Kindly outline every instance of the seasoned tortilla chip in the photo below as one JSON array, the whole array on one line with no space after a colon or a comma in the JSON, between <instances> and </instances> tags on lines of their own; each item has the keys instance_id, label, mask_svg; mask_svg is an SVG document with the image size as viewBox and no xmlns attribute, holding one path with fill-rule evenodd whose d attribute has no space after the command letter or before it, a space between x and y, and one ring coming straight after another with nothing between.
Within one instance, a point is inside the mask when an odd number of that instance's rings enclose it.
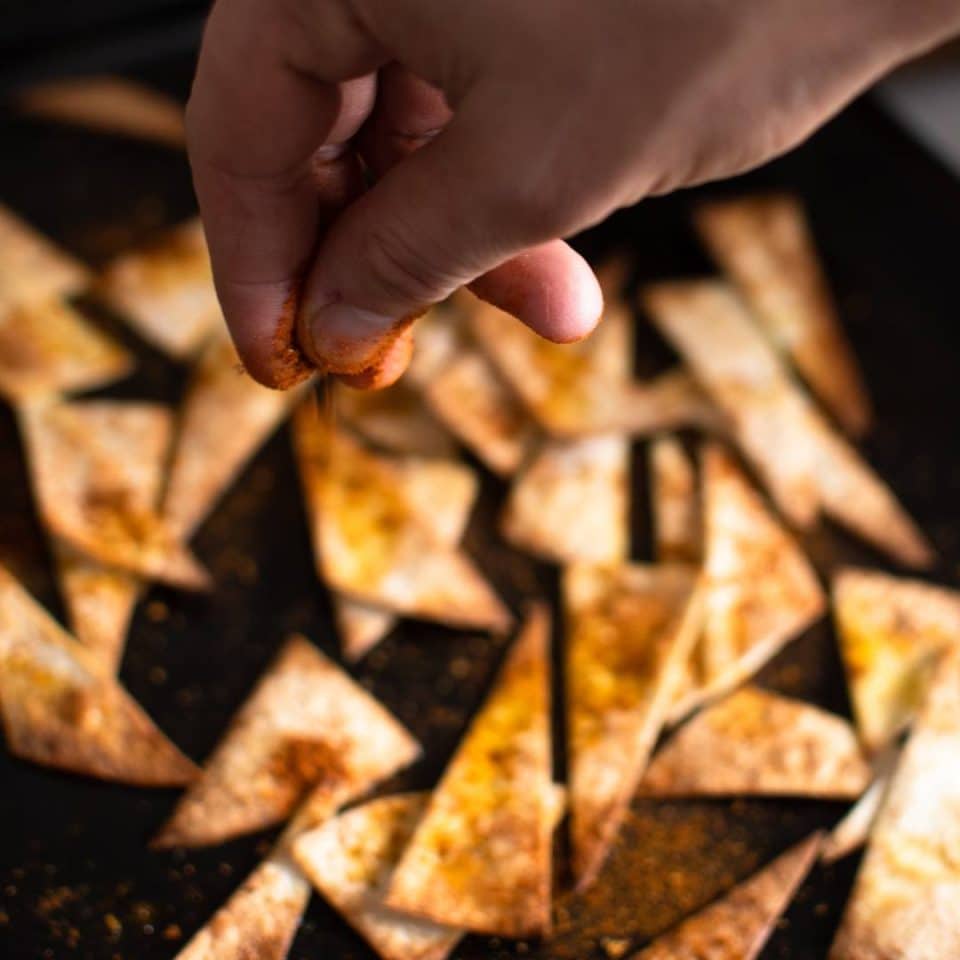
<instances>
[{"instance_id":1,"label":"seasoned tortilla chip","mask_svg":"<svg viewBox=\"0 0 960 960\"><path fill-rule=\"evenodd\" d=\"M467 319L472 308L473 298L461 290L446 301L431 308L416 322L414 352L404 378L413 387L423 389L432 381L469 346L470 339L467 329Z\"/></svg>"},{"instance_id":2,"label":"seasoned tortilla chip","mask_svg":"<svg viewBox=\"0 0 960 960\"><path fill-rule=\"evenodd\" d=\"M32 396L75 392L97 388L128 375L135 365L132 356L85 320L73 307L57 300L40 300L33 303L6 307L0 304L0 394L11 403L18 403Z\"/></svg>"},{"instance_id":3,"label":"seasoned tortilla chip","mask_svg":"<svg viewBox=\"0 0 960 960\"><path fill-rule=\"evenodd\" d=\"M821 838L819 834L815 834L789 850L715 902L683 922L634 956L631 960L755 960L764 948L780 917L789 905L814 863Z\"/></svg>"},{"instance_id":4,"label":"seasoned tortilla chip","mask_svg":"<svg viewBox=\"0 0 960 960\"><path fill-rule=\"evenodd\" d=\"M569 771L573 872L581 890L593 881L608 852L642 776L671 700L675 679L697 636L701 611L694 569L680 566L649 566L627 565L608 567L577 565L568 569L562 585L569 632L566 653Z\"/></svg>"},{"instance_id":5,"label":"seasoned tortilla chip","mask_svg":"<svg viewBox=\"0 0 960 960\"><path fill-rule=\"evenodd\" d=\"M503 631L509 624L509 613L463 551L439 534L436 520L459 519L450 505L463 502L462 492L452 483L423 482L430 470L441 469L451 478L457 473L448 465L412 469L401 462L371 454L343 432L324 425L305 404L294 417L294 436L320 575L331 588L357 600L395 612L460 626ZM426 518L425 511L431 511L435 520Z\"/></svg>"},{"instance_id":6,"label":"seasoned tortilla chip","mask_svg":"<svg viewBox=\"0 0 960 960\"><path fill-rule=\"evenodd\" d=\"M52 301L79 293L89 285L90 272L84 265L57 247L8 208L0 205L0 314L12 306L25 306Z\"/></svg>"},{"instance_id":7,"label":"seasoned tortilla chip","mask_svg":"<svg viewBox=\"0 0 960 960\"><path fill-rule=\"evenodd\" d=\"M857 436L865 431L871 419L870 403L857 362L839 320L802 206L794 196L768 195L705 204L697 210L695 219L699 232L719 265L730 275L777 346L791 357L794 364L824 405L849 432Z\"/></svg>"},{"instance_id":8,"label":"seasoned tortilla chip","mask_svg":"<svg viewBox=\"0 0 960 960\"><path fill-rule=\"evenodd\" d=\"M189 589L204 589L210 582L206 572L154 509L143 505L139 494L132 492L142 478L127 460L123 433L105 429L93 434L81 405L40 398L18 409L38 510L50 534L98 563Z\"/></svg>"},{"instance_id":9,"label":"seasoned tortilla chip","mask_svg":"<svg viewBox=\"0 0 960 960\"><path fill-rule=\"evenodd\" d=\"M694 373L730 421L738 446L757 469L781 509L796 525L810 526L822 511L877 548L905 564L918 567L928 566L935 557L929 544L889 490L847 442L830 425L788 373L782 361L732 290L719 280L660 284L647 290L644 303L659 328L691 366Z\"/></svg>"},{"instance_id":10,"label":"seasoned tortilla chip","mask_svg":"<svg viewBox=\"0 0 960 960\"><path fill-rule=\"evenodd\" d=\"M841 655L845 666L855 720L863 743L870 752L877 752L887 745L908 725L924 698L937 654L946 647L960 645L960 593L918 581L895 578L878 571L845 569L835 577L833 585L834 612Z\"/></svg>"},{"instance_id":11,"label":"seasoned tortilla chip","mask_svg":"<svg viewBox=\"0 0 960 960\"><path fill-rule=\"evenodd\" d=\"M164 516L170 527L186 540L193 534L249 461L288 414L299 393L274 391L257 384L241 368L235 351L227 336L215 336L199 358L186 394L180 416L179 429L163 509Z\"/></svg>"},{"instance_id":12,"label":"seasoned tortilla chip","mask_svg":"<svg viewBox=\"0 0 960 960\"><path fill-rule=\"evenodd\" d=\"M702 539L699 498L694 466L677 437L665 435L654 439L650 446L651 503L656 556L660 562L695 562L700 560Z\"/></svg>"},{"instance_id":13,"label":"seasoned tortilla chip","mask_svg":"<svg viewBox=\"0 0 960 960\"><path fill-rule=\"evenodd\" d=\"M875 825L838 934L829 955L832 960L883 960L902 957L911 960L940 960L960 956L960 864L957 853L960 848L960 680L960 649L954 647L943 655L930 686L929 693L901 759Z\"/></svg>"},{"instance_id":14,"label":"seasoned tortilla chip","mask_svg":"<svg viewBox=\"0 0 960 960\"><path fill-rule=\"evenodd\" d=\"M205 764L203 775L183 797L154 843L158 847L212 845L243 834L264 829L286 819L313 788L321 793L334 808L416 758L420 749L408 732L373 698L301 636L293 636L287 643L234 719L224 737Z\"/></svg>"},{"instance_id":15,"label":"seasoned tortilla chip","mask_svg":"<svg viewBox=\"0 0 960 960\"><path fill-rule=\"evenodd\" d=\"M702 467L704 518L705 627L676 691L670 719L673 723L704 702L736 687L771 659L789 641L801 633L823 614L827 602L812 566L794 539L775 519L730 457L718 446L711 444L704 449Z\"/></svg>"},{"instance_id":16,"label":"seasoned tortilla chip","mask_svg":"<svg viewBox=\"0 0 960 960\"><path fill-rule=\"evenodd\" d=\"M355 663L361 659L384 639L396 624L398 618L394 613L375 606L334 594L333 600L334 612L342 655L348 662Z\"/></svg>"},{"instance_id":17,"label":"seasoned tortilla chip","mask_svg":"<svg viewBox=\"0 0 960 960\"><path fill-rule=\"evenodd\" d=\"M49 81L29 87L16 98L18 109L31 115L110 133L115 133L181 148L185 147L184 110L183 105L161 93L124 78L111 76L94 76Z\"/></svg>"},{"instance_id":18,"label":"seasoned tortilla chip","mask_svg":"<svg viewBox=\"0 0 960 960\"><path fill-rule=\"evenodd\" d=\"M656 754L648 768L642 787L644 794L661 797L738 796L795 796L853 800L861 795L870 781L870 769L862 754L853 729L847 720L804 702L748 686L702 711L680 728Z\"/></svg>"},{"instance_id":19,"label":"seasoned tortilla chip","mask_svg":"<svg viewBox=\"0 0 960 960\"><path fill-rule=\"evenodd\" d=\"M168 230L153 243L142 249L120 255L106 267L99 279L98 292L108 305L126 318L139 335L153 346L176 359L184 359L197 352L211 334L222 327L222 315L213 282L210 261L200 219L193 219Z\"/></svg>"},{"instance_id":20,"label":"seasoned tortilla chip","mask_svg":"<svg viewBox=\"0 0 960 960\"><path fill-rule=\"evenodd\" d=\"M542 933L550 924L551 850L552 817L555 811L551 780L549 643L550 621L546 607L533 608L485 703L473 721L431 798L428 807L393 875L387 906L451 926L505 936L522 936Z\"/></svg>"},{"instance_id":21,"label":"seasoned tortilla chip","mask_svg":"<svg viewBox=\"0 0 960 960\"><path fill-rule=\"evenodd\" d=\"M580 561L612 564L625 558L629 549L629 442L624 436L604 435L571 441L545 441L533 459L513 483L501 520L501 529L505 538L516 547L557 563Z\"/></svg>"},{"instance_id":22,"label":"seasoned tortilla chip","mask_svg":"<svg viewBox=\"0 0 960 960\"><path fill-rule=\"evenodd\" d=\"M146 787L185 785L195 779L197 768L167 739L113 677L103 669L97 658L68 635L4 568L0 567L0 715L10 752L32 762L90 776Z\"/></svg>"}]
</instances>

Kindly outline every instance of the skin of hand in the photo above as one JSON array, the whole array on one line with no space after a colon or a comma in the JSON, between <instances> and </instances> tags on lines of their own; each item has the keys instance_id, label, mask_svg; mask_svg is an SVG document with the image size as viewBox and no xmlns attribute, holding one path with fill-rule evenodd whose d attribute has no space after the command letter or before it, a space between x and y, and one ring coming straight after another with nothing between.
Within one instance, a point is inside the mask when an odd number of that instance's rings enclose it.
<instances>
[{"instance_id":1,"label":"skin of hand","mask_svg":"<svg viewBox=\"0 0 960 960\"><path fill-rule=\"evenodd\" d=\"M743 172L793 147L882 74L960 31L960 2L948 0L472 0L217 0L206 29L187 115L189 153L220 301L240 355L253 377L270 386L290 385L289 359L280 348L292 332L309 361L359 386L382 386L400 375L411 355L410 318L464 284L554 342L575 341L591 331L603 310L600 290L588 264L560 240L645 197Z\"/></svg>"}]
</instances>

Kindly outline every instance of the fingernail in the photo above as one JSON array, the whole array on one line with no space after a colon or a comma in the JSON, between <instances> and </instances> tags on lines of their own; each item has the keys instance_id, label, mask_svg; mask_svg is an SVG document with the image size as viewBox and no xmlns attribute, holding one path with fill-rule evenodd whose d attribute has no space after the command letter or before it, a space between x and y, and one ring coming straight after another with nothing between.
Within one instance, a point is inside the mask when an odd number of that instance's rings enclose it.
<instances>
[{"instance_id":1,"label":"fingernail","mask_svg":"<svg viewBox=\"0 0 960 960\"><path fill-rule=\"evenodd\" d=\"M396 318L384 316L337 301L311 310L307 309L302 320L300 333L301 345L312 361L329 372L339 374L360 374L384 351L384 339L389 336L396 325Z\"/></svg>"}]
</instances>

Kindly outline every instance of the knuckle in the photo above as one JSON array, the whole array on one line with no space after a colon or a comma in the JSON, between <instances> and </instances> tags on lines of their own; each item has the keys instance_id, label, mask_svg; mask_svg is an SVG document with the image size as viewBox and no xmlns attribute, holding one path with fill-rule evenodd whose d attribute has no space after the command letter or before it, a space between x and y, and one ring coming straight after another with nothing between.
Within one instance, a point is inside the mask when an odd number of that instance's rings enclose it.
<instances>
[{"instance_id":1,"label":"knuckle","mask_svg":"<svg viewBox=\"0 0 960 960\"><path fill-rule=\"evenodd\" d=\"M362 254L364 268L383 300L392 304L407 304L413 307L425 306L447 296L460 282L441 266L441 258L432 253L421 243L417 243L402 229L380 225L371 230L364 239Z\"/></svg>"}]
</instances>

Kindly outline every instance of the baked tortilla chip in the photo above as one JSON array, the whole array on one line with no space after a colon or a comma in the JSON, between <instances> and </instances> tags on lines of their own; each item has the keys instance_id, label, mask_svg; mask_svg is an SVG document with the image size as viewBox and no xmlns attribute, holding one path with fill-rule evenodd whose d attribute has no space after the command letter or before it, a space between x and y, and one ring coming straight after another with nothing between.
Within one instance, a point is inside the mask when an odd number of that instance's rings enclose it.
<instances>
[{"instance_id":1,"label":"baked tortilla chip","mask_svg":"<svg viewBox=\"0 0 960 960\"><path fill-rule=\"evenodd\" d=\"M643 301L660 330L689 363L695 375L728 418L737 443L763 479L776 503L790 520L803 528L811 525L821 511L905 565L927 567L934 559L932 548L893 495L845 439L834 430L794 380L741 301L727 285L718 281L665 283L648 289Z\"/></svg>"},{"instance_id":2,"label":"baked tortilla chip","mask_svg":"<svg viewBox=\"0 0 960 960\"><path fill-rule=\"evenodd\" d=\"M794 538L781 526L728 455L718 446L710 444L703 450L702 469L705 539L704 553L705 601L704 631L687 664L670 713L671 723L680 719L697 706L736 687L767 663L785 644L808 628L825 611L825 596L813 568Z\"/></svg>"},{"instance_id":3,"label":"baked tortilla chip","mask_svg":"<svg viewBox=\"0 0 960 960\"><path fill-rule=\"evenodd\" d=\"M620 435L604 435L571 441L546 441L533 459L513 483L501 519L501 530L505 538L516 547L557 563L580 561L612 564L625 558L629 549L629 441Z\"/></svg>"},{"instance_id":4,"label":"baked tortilla chip","mask_svg":"<svg viewBox=\"0 0 960 960\"><path fill-rule=\"evenodd\" d=\"M181 148L185 148L184 110L183 105L165 95L124 78L108 76L49 81L29 87L16 98L17 107L25 113L47 119L111 133L115 133Z\"/></svg>"},{"instance_id":5,"label":"baked tortilla chip","mask_svg":"<svg viewBox=\"0 0 960 960\"><path fill-rule=\"evenodd\" d=\"M162 512L169 526L186 540L194 533L249 461L286 417L299 392L278 392L259 385L243 372L232 344L225 335L215 335L198 360L181 409L178 434Z\"/></svg>"},{"instance_id":6,"label":"baked tortilla chip","mask_svg":"<svg viewBox=\"0 0 960 960\"><path fill-rule=\"evenodd\" d=\"M475 718L432 795L426 811L394 873L386 905L449 926L498 935L516 937L543 933L550 924L552 819L555 811L551 778L549 616L545 607L533 608L486 701Z\"/></svg>"},{"instance_id":7,"label":"baked tortilla chip","mask_svg":"<svg viewBox=\"0 0 960 960\"><path fill-rule=\"evenodd\" d=\"M633 956L632 960L755 960L764 948L781 916L790 904L814 863L821 840L820 834L815 834L789 850L715 902L686 920Z\"/></svg>"},{"instance_id":8,"label":"baked tortilla chip","mask_svg":"<svg viewBox=\"0 0 960 960\"><path fill-rule=\"evenodd\" d=\"M566 652L568 753L573 872L580 890L593 881L607 854L642 776L671 701L675 678L691 649L701 624L695 571L687 567L622 565L606 568L578 564L566 570L563 591L569 633Z\"/></svg>"},{"instance_id":9,"label":"baked tortilla chip","mask_svg":"<svg viewBox=\"0 0 960 960\"><path fill-rule=\"evenodd\" d=\"M937 655L946 647L960 645L960 592L913 580L899 579L877 571L845 569L835 577L833 585L834 613L840 649L846 671L855 721L865 747L872 753L882 750L909 724L924 698Z\"/></svg>"},{"instance_id":10,"label":"baked tortilla chip","mask_svg":"<svg viewBox=\"0 0 960 960\"><path fill-rule=\"evenodd\" d=\"M871 773L851 725L846 720L808 703L748 686L700 712L679 729L653 757L641 787L645 795L658 797L743 796L795 796L834 799L857 799L869 785Z\"/></svg>"},{"instance_id":11,"label":"baked tortilla chip","mask_svg":"<svg viewBox=\"0 0 960 960\"><path fill-rule=\"evenodd\" d=\"M139 494L131 492L141 478L130 473L123 434L108 429L93 434L81 405L39 398L21 406L18 411L38 509L45 526L54 537L101 564L188 589L205 589L209 584L209 576L152 507L144 507Z\"/></svg>"},{"instance_id":12,"label":"baked tortilla chip","mask_svg":"<svg viewBox=\"0 0 960 960\"><path fill-rule=\"evenodd\" d=\"M940 960L960 956L960 860L960 764L960 649L951 648L942 658L932 679L928 696L904 751L875 825L838 934L829 955L832 960L880 960L906 958L910 960Z\"/></svg>"},{"instance_id":13,"label":"baked tortilla chip","mask_svg":"<svg viewBox=\"0 0 960 960\"><path fill-rule=\"evenodd\" d=\"M126 318L137 333L147 342L175 359L185 359L197 352L212 333L223 326L222 315L213 282L210 262L202 225L199 219L193 219L168 230L149 246L119 256L106 267L98 281L98 294L110 307Z\"/></svg>"},{"instance_id":14,"label":"baked tortilla chip","mask_svg":"<svg viewBox=\"0 0 960 960\"><path fill-rule=\"evenodd\" d=\"M162 847L212 845L240 835L265 829L288 818L311 790L315 790L334 808L415 759L420 751L415 739L377 702L303 637L293 636L287 643L238 713L204 767L203 775L183 796L153 845Z\"/></svg>"},{"instance_id":15,"label":"baked tortilla chip","mask_svg":"<svg viewBox=\"0 0 960 960\"><path fill-rule=\"evenodd\" d=\"M333 589L353 599L403 615L435 620L453 625L500 631L509 626L509 613L465 553L440 534L435 521L425 516L428 511L438 520L458 519L450 503L462 503L462 492L452 483L438 484L432 479L422 482L430 469L442 469L451 479L457 471L448 464L420 470L369 452L345 433L323 423L307 405L301 405L294 418L294 436L320 577Z\"/></svg>"},{"instance_id":16,"label":"baked tortilla chip","mask_svg":"<svg viewBox=\"0 0 960 960\"><path fill-rule=\"evenodd\" d=\"M338 595L333 595L334 614L343 657L350 663L357 662L382 641L397 623L398 617L390 611L368 604Z\"/></svg>"},{"instance_id":17,"label":"baked tortilla chip","mask_svg":"<svg viewBox=\"0 0 960 960\"><path fill-rule=\"evenodd\" d=\"M777 346L789 355L812 390L849 433L861 435L869 425L871 415L869 399L854 354L842 329L802 206L796 198L788 195L768 195L705 204L697 210L695 220L700 234L717 263L730 275Z\"/></svg>"},{"instance_id":18,"label":"baked tortilla chip","mask_svg":"<svg viewBox=\"0 0 960 960\"><path fill-rule=\"evenodd\" d=\"M656 556L660 562L696 562L700 560L702 539L699 498L694 466L679 440L673 436L665 435L654 439L650 446L651 505Z\"/></svg>"},{"instance_id":19,"label":"baked tortilla chip","mask_svg":"<svg viewBox=\"0 0 960 960\"><path fill-rule=\"evenodd\" d=\"M145 787L182 786L194 780L198 769L167 739L113 677L104 670L97 658L68 635L4 568L0 567L0 715L9 748L14 755L36 763L89 776Z\"/></svg>"}]
</instances>

